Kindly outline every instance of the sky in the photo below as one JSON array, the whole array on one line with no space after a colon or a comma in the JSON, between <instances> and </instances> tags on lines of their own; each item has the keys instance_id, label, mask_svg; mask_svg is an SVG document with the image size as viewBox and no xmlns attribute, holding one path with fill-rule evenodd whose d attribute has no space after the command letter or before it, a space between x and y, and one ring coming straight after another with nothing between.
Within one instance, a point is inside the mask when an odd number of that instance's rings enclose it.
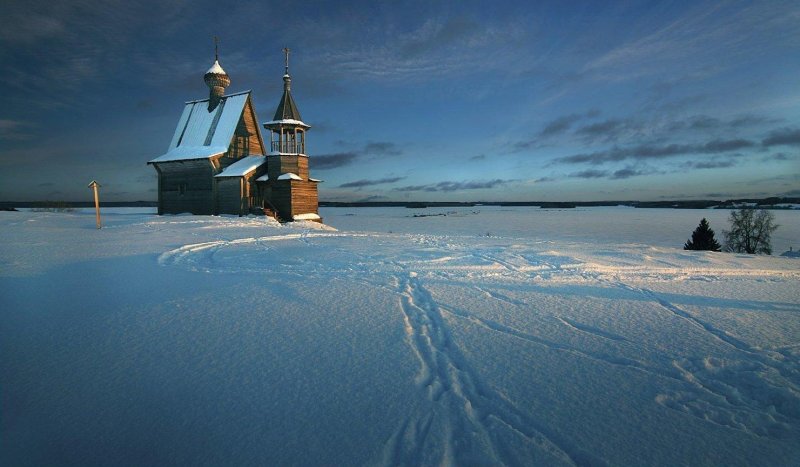
<instances>
[{"instance_id":1,"label":"sky","mask_svg":"<svg viewBox=\"0 0 800 467\"><path fill-rule=\"evenodd\" d=\"M599 2L595 1L509 2L296 2L288 9L285 2L129 1L82 1L57 2L5 0L0 42L2 93L0 120L0 201L91 200L90 180L101 182L101 201L156 200L156 172L146 162L166 152L185 101L209 96L202 76L214 61L213 35L219 36L220 62L232 80L228 93L251 89L259 121L270 120L282 95L283 47L291 48L292 93L309 130L306 143L312 177L322 179L320 201L533 201L719 199L800 195L800 3L794 1L732 2Z\"/></svg>"}]
</instances>

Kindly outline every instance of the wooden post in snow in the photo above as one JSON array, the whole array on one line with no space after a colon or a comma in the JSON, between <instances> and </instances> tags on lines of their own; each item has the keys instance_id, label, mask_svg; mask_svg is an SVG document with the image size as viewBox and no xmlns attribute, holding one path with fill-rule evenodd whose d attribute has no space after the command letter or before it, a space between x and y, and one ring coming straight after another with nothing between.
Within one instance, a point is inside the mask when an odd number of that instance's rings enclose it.
<instances>
[{"instance_id":1,"label":"wooden post in snow","mask_svg":"<svg viewBox=\"0 0 800 467\"><path fill-rule=\"evenodd\" d=\"M98 189L101 185L97 182L93 180L88 186L88 187L93 189L94 197L96 212L96 223L97 229L101 229L101 220L100 215L99 198Z\"/></svg>"}]
</instances>

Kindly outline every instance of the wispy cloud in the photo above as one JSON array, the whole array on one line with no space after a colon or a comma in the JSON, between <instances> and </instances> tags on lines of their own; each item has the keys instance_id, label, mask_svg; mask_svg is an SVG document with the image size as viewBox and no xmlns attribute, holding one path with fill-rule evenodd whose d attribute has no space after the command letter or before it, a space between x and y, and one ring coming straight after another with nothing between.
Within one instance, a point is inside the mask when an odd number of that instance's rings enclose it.
<instances>
[{"instance_id":1,"label":"wispy cloud","mask_svg":"<svg viewBox=\"0 0 800 467\"><path fill-rule=\"evenodd\" d=\"M567 176L573 178L591 179L602 178L609 176L609 172L605 170L588 169L581 171L572 173Z\"/></svg>"},{"instance_id":2,"label":"wispy cloud","mask_svg":"<svg viewBox=\"0 0 800 467\"><path fill-rule=\"evenodd\" d=\"M386 177L388 178L374 179L364 179L346 183L339 185L339 188L361 188L369 186L379 185L384 184L390 184L404 179L407 177Z\"/></svg>"},{"instance_id":3,"label":"wispy cloud","mask_svg":"<svg viewBox=\"0 0 800 467\"><path fill-rule=\"evenodd\" d=\"M800 35L800 27L797 22L798 6L790 2L780 3L753 3L743 8L738 5L714 2L710 4L699 4L671 22L650 32L616 47L587 63L583 70L608 79L624 79L663 72L665 64L673 64L677 67L698 69L710 61L719 64L735 64L737 58L784 44L796 43Z\"/></svg>"},{"instance_id":4,"label":"wispy cloud","mask_svg":"<svg viewBox=\"0 0 800 467\"><path fill-rule=\"evenodd\" d=\"M650 175L659 172L652 169L647 169L631 167L625 167L625 168L617 170L612 173L609 178L615 180L627 179L633 177L646 175Z\"/></svg>"},{"instance_id":5,"label":"wispy cloud","mask_svg":"<svg viewBox=\"0 0 800 467\"><path fill-rule=\"evenodd\" d=\"M22 121L9 119L0 119L0 141L11 141L26 140L31 138L30 130L32 126L30 123Z\"/></svg>"},{"instance_id":6,"label":"wispy cloud","mask_svg":"<svg viewBox=\"0 0 800 467\"><path fill-rule=\"evenodd\" d=\"M737 162L733 159L714 159L707 161L688 161L682 166L689 169L707 169L724 168L733 167Z\"/></svg>"},{"instance_id":7,"label":"wispy cloud","mask_svg":"<svg viewBox=\"0 0 800 467\"><path fill-rule=\"evenodd\" d=\"M785 128L773 131L761 142L765 147L780 145L789 145L791 146L800 145L800 128Z\"/></svg>"},{"instance_id":8,"label":"wispy cloud","mask_svg":"<svg viewBox=\"0 0 800 467\"><path fill-rule=\"evenodd\" d=\"M370 156L376 157L381 156L399 156L404 152L397 144L390 142L367 142L360 148L356 150L339 152L340 153L325 154L314 156L310 164L313 169L317 169L324 170L333 169L351 164L357 160Z\"/></svg>"},{"instance_id":9,"label":"wispy cloud","mask_svg":"<svg viewBox=\"0 0 800 467\"><path fill-rule=\"evenodd\" d=\"M514 43L527 34L522 18L508 20L503 23L480 21L477 17L466 14L454 16L430 11L427 20L409 29L405 28L386 18L378 17L363 18L359 15L341 18L340 24L332 26L329 17L315 22L316 27L309 27L308 20L303 28L307 36L319 35L328 43L334 42L336 46L320 49L307 58L321 68L340 76L347 76L360 80L379 79L383 81L400 80L412 77L423 79L446 76L465 71L500 69L514 63L515 56L507 49L508 43ZM303 41L321 42L313 37L305 37ZM365 28L364 24L372 25Z\"/></svg>"},{"instance_id":10,"label":"wispy cloud","mask_svg":"<svg viewBox=\"0 0 800 467\"><path fill-rule=\"evenodd\" d=\"M313 157L313 162L309 165L314 169L322 170L333 169L348 165L356 161L358 154L351 152L341 152L343 153L325 154Z\"/></svg>"},{"instance_id":11,"label":"wispy cloud","mask_svg":"<svg viewBox=\"0 0 800 467\"><path fill-rule=\"evenodd\" d=\"M735 139L731 140L715 140L699 144L641 145L630 147L615 147L608 150L556 158L553 163L573 164L586 163L598 165L608 162L617 162L629 159L638 160L648 160L669 158L694 154L712 154L737 150L757 146L754 142L742 139Z\"/></svg>"},{"instance_id":12,"label":"wispy cloud","mask_svg":"<svg viewBox=\"0 0 800 467\"><path fill-rule=\"evenodd\" d=\"M449 192L465 190L491 189L518 181L514 180L495 179L484 181L445 181L434 184L412 185L395 188L394 191L407 192L419 191L430 192Z\"/></svg>"},{"instance_id":13,"label":"wispy cloud","mask_svg":"<svg viewBox=\"0 0 800 467\"><path fill-rule=\"evenodd\" d=\"M399 146L391 142L369 142L364 145L362 152L367 155L390 156L395 156L399 155L403 152Z\"/></svg>"},{"instance_id":14,"label":"wispy cloud","mask_svg":"<svg viewBox=\"0 0 800 467\"><path fill-rule=\"evenodd\" d=\"M584 116L580 114L571 114L562 116L552 120L546 124L544 128L540 131L540 136L547 137L558 135L563 133L570 129L571 126Z\"/></svg>"}]
</instances>

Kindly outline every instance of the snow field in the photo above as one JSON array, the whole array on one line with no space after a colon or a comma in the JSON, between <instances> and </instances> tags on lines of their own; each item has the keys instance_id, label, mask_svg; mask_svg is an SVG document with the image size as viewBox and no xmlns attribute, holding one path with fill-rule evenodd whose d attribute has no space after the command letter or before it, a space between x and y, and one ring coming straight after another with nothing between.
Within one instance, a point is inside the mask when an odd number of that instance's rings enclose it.
<instances>
[{"instance_id":1,"label":"snow field","mask_svg":"<svg viewBox=\"0 0 800 467\"><path fill-rule=\"evenodd\" d=\"M399 220L396 211L375 211L385 232L334 230L310 222L284 226L263 219L108 214L104 230L95 230L91 214L0 213L4 241L0 249L0 353L14 357L0 360L2 414L0 464L115 463L410 465L422 464L671 465L681 464L792 465L800 455L800 328L799 263L793 259L698 252L599 237L599 241L545 237L540 227L499 224L502 214L491 212L486 216L503 235L485 235L483 214ZM327 223L354 226L366 220L323 211ZM579 212L561 212L565 225L580 225ZM580 234L587 237L593 221L591 215Z\"/></svg>"}]
</instances>

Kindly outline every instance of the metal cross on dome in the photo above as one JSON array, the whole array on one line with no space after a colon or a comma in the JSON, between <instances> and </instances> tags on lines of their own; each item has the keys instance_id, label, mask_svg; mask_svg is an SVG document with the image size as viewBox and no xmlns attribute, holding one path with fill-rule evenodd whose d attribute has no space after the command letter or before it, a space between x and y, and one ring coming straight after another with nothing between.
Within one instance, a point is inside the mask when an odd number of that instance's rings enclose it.
<instances>
[{"instance_id":1,"label":"metal cross on dome","mask_svg":"<svg viewBox=\"0 0 800 467\"><path fill-rule=\"evenodd\" d=\"M282 49L285 55L285 74L289 74L288 70L289 68L289 60L290 48L286 47Z\"/></svg>"},{"instance_id":2,"label":"metal cross on dome","mask_svg":"<svg viewBox=\"0 0 800 467\"><path fill-rule=\"evenodd\" d=\"M219 61L218 60L218 44L219 40L217 35L213 36L215 48L215 60Z\"/></svg>"}]
</instances>

